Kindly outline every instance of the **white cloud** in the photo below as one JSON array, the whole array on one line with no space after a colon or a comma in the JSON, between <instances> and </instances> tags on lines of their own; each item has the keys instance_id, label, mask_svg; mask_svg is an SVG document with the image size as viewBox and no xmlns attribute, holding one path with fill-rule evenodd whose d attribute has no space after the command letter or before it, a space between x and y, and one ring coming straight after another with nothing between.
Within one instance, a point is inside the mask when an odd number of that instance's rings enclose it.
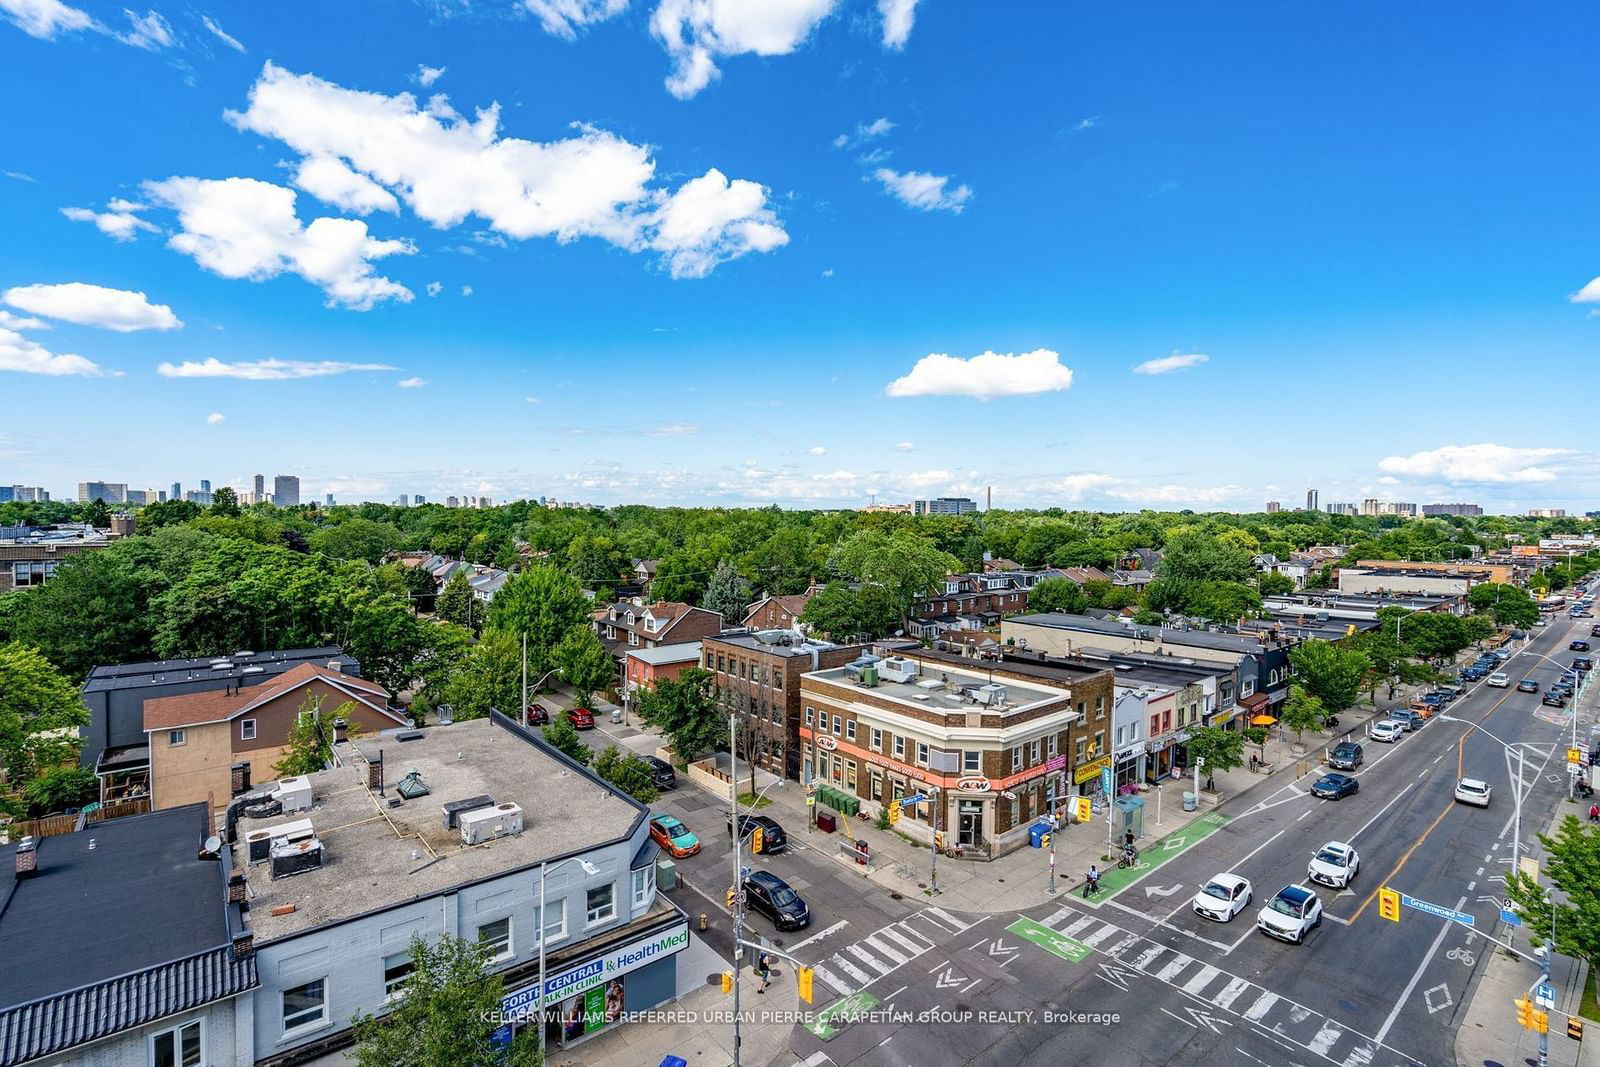
<instances>
[{"instance_id":1,"label":"white cloud","mask_svg":"<svg viewBox=\"0 0 1600 1067\"><path fill-rule=\"evenodd\" d=\"M1402 484L1400 479L1389 475L1379 476L1377 480L1380 485L1390 486Z\"/></svg>"},{"instance_id":2,"label":"white cloud","mask_svg":"<svg viewBox=\"0 0 1600 1067\"><path fill-rule=\"evenodd\" d=\"M1082 132L1096 128L1102 124L1102 117L1098 115L1092 115L1084 118L1072 127L1073 131Z\"/></svg>"},{"instance_id":3,"label":"white cloud","mask_svg":"<svg viewBox=\"0 0 1600 1067\"><path fill-rule=\"evenodd\" d=\"M428 282L425 288L427 294L430 298L438 296L442 289L442 283L438 281Z\"/></svg>"},{"instance_id":4,"label":"white cloud","mask_svg":"<svg viewBox=\"0 0 1600 1067\"><path fill-rule=\"evenodd\" d=\"M531 404L540 404L544 401L539 397L530 395L525 397L525 402Z\"/></svg>"},{"instance_id":5,"label":"white cloud","mask_svg":"<svg viewBox=\"0 0 1600 1067\"><path fill-rule=\"evenodd\" d=\"M419 377L410 377L397 382L398 387L408 389L417 389L426 385L427 381Z\"/></svg>"},{"instance_id":6,"label":"white cloud","mask_svg":"<svg viewBox=\"0 0 1600 1067\"><path fill-rule=\"evenodd\" d=\"M179 364L164 362L157 367L158 375L169 378L228 378L255 381L292 380L363 371L391 371L397 368L385 364L336 361L309 361L270 359L229 363L210 357L203 361L185 361Z\"/></svg>"},{"instance_id":7,"label":"white cloud","mask_svg":"<svg viewBox=\"0 0 1600 1067\"><path fill-rule=\"evenodd\" d=\"M202 15L201 20L205 28L224 44L238 52L246 52L245 46L237 39L226 32L215 19L207 15Z\"/></svg>"},{"instance_id":8,"label":"white cloud","mask_svg":"<svg viewBox=\"0 0 1600 1067\"><path fill-rule=\"evenodd\" d=\"M1380 461L1378 468L1388 474L1409 478L1435 478L1448 483L1521 483L1554 481L1559 473L1547 462L1576 454L1572 450L1557 448L1521 448L1485 443L1463 446L1446 446L1405 456L1391 456Z\"/></svg>"},{"instance_id":9,"label":"white cloud","mask_svg":"<svg viewBox=\"0 0 1600 1067\"><path fill-rule=\"evenodd\" d=\"M1173 484L1155 485L1122 485L1105 489L1105 495L1121 500L1146 504L1186 505L1197 504L1217 504L1237 499L1247 491L1244 487L1232 484L1210 487L1198 487Z\"/></svg>"},{"instance_id":10,"label":"white cloud","mask_svg":"<svg viewBox=\"0 0 1600 1067\"><path fill-rule=\"evenodd\" d=\"M118 36L121 41L132 46L152 51L173 46L174 42L170 24L158 13L152 10L141 16L126 8L124 12L132 28L126 33Z\"/></svg>"},{"instance_id":11,"label":"white cloud","mask_svg":"<svg viewBox=\"0 0 1600 1067\"><path fill-rule=\"evenodd\" d=\"M365 176L354 172L337 158L326 156L313 156L303 160L297 169L294 184L317 198L347 211L364 216L376 210L397 213L400 205L392 193Z\"/></svg>"},{"instance_id":12,"label":"white cloud","mask_svg":"<svg viewBox=\"0 0 1600 1067\"><path fill-rule=\"evenodd\" d=\"M833 278L835 274L834 268L826 268L821 273L822 278Z\"/></svg>"},{"instance_id":13,"label":"white cloud","mask_svg":"<svg viewBox=\"0 0 1600 1067\"><path fill-rule=\"evenodd\" d=\"M913 488L924 489L934 486L940 486L947 485L955 480L958 476L956 472L946 469L933 469L919 472L912 472L899 476L901 480Z\"/></svg>"},{"instance_id":14,"label":"white cloud","mask_svg":"<svg viewBox=\"0 0 1600 1067\"><path fill-rule=\"evenodd\" d=\"M227 417L221 413L213 412L206 417L206 424L215 425L224 422Z\"/></svg>"},{"instance_id":15,"label":"white cloud","mask_svg":"<svg viewBox=\"0 0 1600 1067\"><path fill-rule=\"evenodd\" d=\"M1590 281L1577 292L1568 297L1570 301L1576 303L1600 303L1600 277L1596 277Z\"/></svg>"},{"instance_id":16,"label":"white cloud","mask_svg":"<svg viewBox=\"0 0 1600 1067\"><path fill-rule=\"evenodd\" d=\"M910 452L914 450L914 446L912 442L900 442L892 446L893 450L899 452Z\"/></svg>"},{"instance_id":17,"label":"white cloud","mask_svg":"<svg viewBox=\"0 0 1600 1067\"><path fill-rule=\"evenodd\" d=\"M153 199L177 211L182 231L168 240L169 247L193 257L201 266L224 277L264 281L289 271L323 288L329 304L365 311L384 300L410 301L414 295L405 286L373 272L371 260L415 251L410 242L371 238L365 222L322 216L303 226L296 213L294 190L246 177L217 180L179 177L144 184Z\"/></svg>"},{"instance_id":18,"label":"white cloud","mask_svg":"<svg viewBox=\"0 0 1600 1067\"><path fill-rule=\"evenodd\" d=\"M108 372L90 360L75 354L55 354L17 331L27 329L49 328L38 320L19 317L0 310L0 372L14 372L53 376L78 376L101 377L109 373L120 376L120 372Z\"/></svg>"},{"instance_id":19,"label":"white cloud","mask_svg":"<svg viewBox=\"0 0 1600 1067\"><path fill-rule=\"evenodd\" d=\"M814 446L808 449L808 454L814 456L822 456L826 454L828 450L823 446Z\"/></svg>"},{"instance_id":20,"label":"white cloud","mask_svg":"<svg viewBox=\"0 0 1600 1067\"><path fill-rule=\"evenodd\" d=\"M0 172L6 177L11 179L28 183L37 183L37 179L27 173L16 171L4 170ZM4 0L0 0L0 4L3 4Z\"/></svg>"},{"instance_id":21,"label":"white cloud","mask_svg":"<svg viewBox=\"0 0 1600 1067\"><path fill-rule=\"evenodd\" d=\"M684 436L697 434L701 431L697 425L690 423L668 423L655 426L642 432L649 436L664 437Z\"/></svg>"},{"instance_id":22,"label":"white cloud","mask_svg":"<svg viewBox=\"0 0 1600 1067\"><path fill-rule=\"evenodd\" d=\"M1160 375L1201 365L1209 361L1209 356L1205 354L1184 354L1175 352L1171 355L1146 361L1132 368L1134 373L1144 375Z\"/></svg>"},{"instance_id":23,"label":"white cloud","mask_svg":"<svg viewBox=\"0 0 1600 1067\"><path fill-rule=\"evenodd\" d=\"M473 287L469 285L463 285L460 290L460 295L463 297L469 297L473 295L474 291Z\"/></svg>"},{"instance_id":24,"label":"white cloud","mask_svg":"<svg viewBox=\"0 0 1600 1067\"><path fill-rule=\"evenodd\" d=\"M719 75L716 59L747 53L765 56L788 55L807 39L814 28L833 11L839 0L661 0L651 18L651 30L673 59L674 69L665 81L669 92L680 98L691 98Z\"/></svg>"},{"instance_id":25,"label":"white cloud","mask_svg":"<svg viewBox=\"0 0 1600 1067\"><path fill-rule=\"evenodd\" d=\"M1064 476L1054 489L1067 500L1074 503L1080 502L1088 494L1116 484L1120 479L1114 476L1100 473L1078 473Z\"/></svg>"},{"instance_id":26,"label":"white cloud","mask_svg":"<svg viewBox=\"0 0 1600 1067\"><path fill-rule=\"evenodd\" d=\"M925 211L941 210L960 213L973 195L971 188L964 184L948 189L949 177L914 171L900 172L881 166L872 175L889 193L906 205Z\"/></svg>"},{"instance_id":27,"label":"white cloud","mask_svg":"<svg viewBox=\"0 0 1600 1067\"><path fill-rule=\"evenodd\" d=\"M113 289L82 283L67 283L56 285L33 285L10 288L0 297L5 303L36 315L121 332L131 332L148 329L167 330L180 328L183 324L168 306L150 303L144 293Z\"/></svg>"},{"instance_id":28,"label":"white cloud","mask_svg":"<svg viewBox=\"0 0 1600 1067\"><path fill-rule=\"evenodd\" d=\"M0 0L0 12L26 33L36 38L50 40L59 32L70 32L96 27L93 18L85 12L55 0Z\"/></svg>"},{"instance_id":29,"label":"white cloud","mask_svg":"<svg viewBox=\"0 0 1600 1067\"><path fill-rule=\"evenodd\" d=\"M990 350L966 360L941 353L929 354L918 361L908 374L890 383L886 390L887 395L897 397L933 395L965 395L985 400L1005 396L1028 395L1067 389L1072 384L1073 371L1061 363L1057 352L1044 348L1021 354L998 354Z\"/></svg>"},{"instance_id":30,"label":"white cloud","mask_svg":"<svg viewBox=\"0 0 1600 1067\"><path fill-rule=\"evenodd\" d=\"M523 0L524 5L529 12L538 18L543 28L550 33L568 40L575 40L578 28L610 19L626 9L629 0Z\"/></svg>"},{"instance_id":31,"label":"white cloud","mask_svg":"<svg viewBox=\"0 0 1600 1067\"><path fill-rule=\"evenodd\" d=\"M878 0L878 9L883 19L883 45L887 48L898 50L903 48L913 27L915 8L918 0Z\"/></svg>"},{"instance_id":32,"label":"white cloud","mask_svg":"<svg viewBox=\"0 0 1600 1067\"><path fill-rule=\"evenodd\" d=\"M71 221L91 222L103 233L119 241L128 241L134 239L140 231L158 232L158 227L134 214L145 209L145 205L122 199L113 199L108 204L108 210L100 214L90 209L75 207L63 207L60 212Z\"/></svg>"},{"instance_id":33,"label":"white cloud","mask_svg":"<svg viewBox=\"0 0 1600 1067\"><path fill-rule=\"evenodd\" d=\"M391 95L347 89L311 75L296 75L268 62L251 90L249 108L226 116L235 126L284 141L308 160L327 160L404 202L418 216L441 230L475 216L486 220L494 233L517 239L552 237L562 242L593 236L630 251L657 251L674 277L700 277L724 261L755 251L772 251L788 239L768 204L768 189L752 181L730 180L714 168L671 191L651 185L657 169L648 149L593 127L578 125L574 136L544 143L500 136L498 105L478 110L471 121L458 114L443 95L421 104L409 93ZM348 192L335 185L302 186L342 207L352 207ZM386 207L367 186L361 186L369 205Z\"/></svg>"},{"instance_id":34,"label":"white cloud","mask_svg":"<svg viewBox=\"0 0 1600 1067\"><path fill-rule=\"evenodd\" d=\"M424 64L419 64L418 69L414 77L418 84L425 88L430 87L446 73L447 67L430 67Z\"/></svg>"}]
</instances>

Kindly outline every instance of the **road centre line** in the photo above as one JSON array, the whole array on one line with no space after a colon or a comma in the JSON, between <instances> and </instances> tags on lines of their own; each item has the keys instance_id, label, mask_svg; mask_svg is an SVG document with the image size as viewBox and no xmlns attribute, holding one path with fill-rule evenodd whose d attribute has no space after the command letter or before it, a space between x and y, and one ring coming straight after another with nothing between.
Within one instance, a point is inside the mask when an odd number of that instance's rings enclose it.
<instances>
[{"instance_id":1,"label":"road centre line","mask_svg":"<svg viewBox=\"0 0 1600 1067\"><path fill-rule=\"evenodd\" d=\"M830 926L789 947L789 951L793 952L824 938L848 925L848 920L839 920Z\"/></svg>"}]
</instances>

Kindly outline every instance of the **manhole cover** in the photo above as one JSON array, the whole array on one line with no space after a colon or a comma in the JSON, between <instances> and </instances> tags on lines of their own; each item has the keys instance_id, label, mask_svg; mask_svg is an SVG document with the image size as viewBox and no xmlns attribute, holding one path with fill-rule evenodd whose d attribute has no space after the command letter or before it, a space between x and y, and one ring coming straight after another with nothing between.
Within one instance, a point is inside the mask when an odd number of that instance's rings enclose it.
<instances>
[{"instance_id":1,"label":"manhole cover","mask_svg":"<svg viewBox=\"0 0 1600 1067\"><path fill-rule=\"evenodd\" d=\"M996 881L1002 883L1006 880L1002 877L996 879Z\"/></svg>"},{"instance_id":2,"label":"manhole cover","mask_svg":"<svg viewBox=\"0 0 1600 1067\"><path fill-rule=\"evenodd\" d=\"M890 895L891 899L896 900L902 900L904 895L897 891L893 891Z\"/></svg>"}]
</instances>

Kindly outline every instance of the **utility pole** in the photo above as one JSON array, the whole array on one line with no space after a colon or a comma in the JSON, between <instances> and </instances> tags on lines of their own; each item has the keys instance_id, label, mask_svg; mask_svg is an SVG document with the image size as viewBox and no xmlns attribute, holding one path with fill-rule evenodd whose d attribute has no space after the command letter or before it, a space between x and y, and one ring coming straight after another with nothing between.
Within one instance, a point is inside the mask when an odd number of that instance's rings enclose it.
<instances>
[{"instance_id":1,"label":"utility pole","mask_svg":"<svg viewBox=\"0 0 1600 1067\"><path fill-rule=\"evenodd\" d=\"M521 695L521 705L520 722L526 728L528 724L528 700L527 677L527 636L525 631L522 635L522 657L521 666L522 672Z\"/></svg>"},{"instance_id":2,"label":"utility pole","mask_svg":"<svg viewBox=\"0 0 1600 1067\"><path fill-rule=\"evenodd\" d=\"M1551 905L1552 915L1552 933L1550 938L1547 942L1545 951L1541 955L1541 981L1543 985L1548 986L1551 974L1551 959L1555 948L1554 939L1555 906L1552 899ZM1538 1067L1548 1067L1548 1027L1544 1026L1539 1034Z\"/></svg>"},{"instance_id":3,"label":"utility pole","mask_svg":"<svg viewBox=\"0 0 1600 1067\"><path fill-rule=\"evenodd\" d=\"M742 967L744 902L741 861L742 829L738 823L737 786L737 713L729 712L730 736L730 824L733 828L734 849L733 854L733 922L734 926L733 971L733 998L734 1028L732 1058L733 1067L741 1067L740 992L740 978Z\"/></svg>"},{"instance_id":4,"label":"utility pole","mask_svg":"<svg viewBox=\"0 0 1600 1067\"><path fill-rule=\"evenodd\" d=\"M1053 895L1056 891L1056 838L1059 828L1057 823L1056 808L1056 784L1052 781L1048 786L1048 804L1051 824L1050 839L1049 870L1048 891Z\"/></svg>"},{"instance_id":5,"label":"utility pole","mask_svg":"<svg viewBox=\"0 0 1600 1067\"><path fill-rule=\"evenodd\" d=\"M930 895L936 895L939 891L937 883L937 861L939 852L940 830L940 810L943 801L935 787L929 786L929 802L932 809L933 842L930 866Z\"/></svg>"}]
</instances>

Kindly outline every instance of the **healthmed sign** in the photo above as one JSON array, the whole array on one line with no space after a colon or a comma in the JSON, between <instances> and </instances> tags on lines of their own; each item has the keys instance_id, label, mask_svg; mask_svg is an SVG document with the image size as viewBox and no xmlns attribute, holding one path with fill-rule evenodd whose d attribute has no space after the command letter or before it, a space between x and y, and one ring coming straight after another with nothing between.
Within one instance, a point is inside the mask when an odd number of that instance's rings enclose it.
<instances>
[{"instance_id":1,"label":"healthmed sign","mask_svg":"<svg viewBox=\"0 0 1600 1067\"><path fill-rule=\"evenodd\" d=\"M665 931L632 941L596 958L548 976L544 1001L547 1006L594 985L631 971L656 960L683 950L689 942L689 930L686 922L681 922ZM538 987L536 982L503 996L502 1012L508 1015L537 1009Z\"/></svg>"}]
</instances>

